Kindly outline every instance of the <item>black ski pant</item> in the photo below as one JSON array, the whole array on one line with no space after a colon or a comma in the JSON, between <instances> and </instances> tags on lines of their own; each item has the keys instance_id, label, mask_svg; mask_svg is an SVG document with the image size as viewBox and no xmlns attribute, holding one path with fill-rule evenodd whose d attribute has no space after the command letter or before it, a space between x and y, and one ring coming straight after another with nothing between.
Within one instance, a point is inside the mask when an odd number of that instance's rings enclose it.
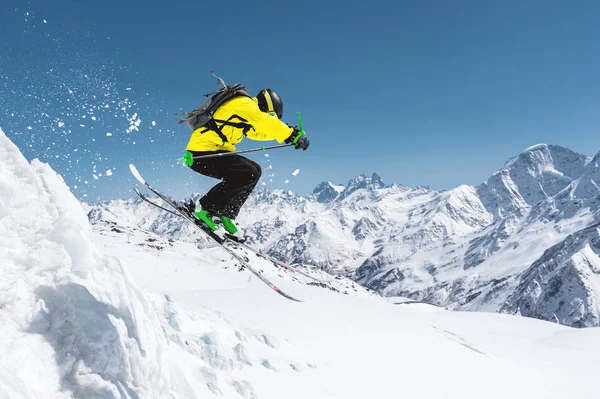
<instances>
[{"instance_id":1,"label":"black ski pant","mask_svg":"<svg viewBox=\"0 0 600 399\"><path fill-rule=\"evenodd\" d=\"M222 180L199 200L203 210L207 210L211 214L217 216L225 216L231 219L235 219L238 215L241 207L246 201L258 182L262 172L259 164L239 155L234 154L195 160L191 167L195 171L203 175ZM191 152L194 156L199 155L204 155L213 154L216 152Z\"/></svg>"}]
</instances>

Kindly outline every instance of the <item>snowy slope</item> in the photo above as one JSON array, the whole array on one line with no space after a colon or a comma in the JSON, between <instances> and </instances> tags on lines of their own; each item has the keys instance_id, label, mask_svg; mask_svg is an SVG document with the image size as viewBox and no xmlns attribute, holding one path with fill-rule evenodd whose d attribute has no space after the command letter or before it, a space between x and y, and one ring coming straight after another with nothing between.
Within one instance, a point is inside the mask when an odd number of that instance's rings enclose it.
<instances>
[{"instance_id":1,"label":"snowy slope","mask_svg":"<svg viewBox=\"0 0 600 399\"><path fill-rule=\"evenodd\" d=\"M2 275L0 282L0 398L245 398L249 399L402 397L487 398L525 397L530 398L596 398L595 379L595 365L600 352L600 329L579 330L543 321L500 314L451 312L437 307L374 295L342 278L335 278L328 284L336 289L307 283L306 279L280 270L251 254L251 262L283 289L305 300L301 304L284 299L238 267L220 248L203 241L175 239L170 236L181 233L174 220L157 220L134 201L119 203L124 217L138 218L138 225L124 218L105 221L97 218L93 233L83 210L60 178L47 165L34 161L29 165L8 139L0 132L0 220ZM596 245L592 234L589 246Z\"/></svg>"},{"instance_id":2,"label":"snowy slope","mask_svg":"<svg viewBox=\"0 0 600 399\"><path fill-rule=\"evenodd\" d=\"M600 154L592 158L558 146L540 144L529 148L510 160L481 185L474 187L464 185L448 191L437 191L424 187L411 188L400 185L385 185L378 175L356 177L343 186L325 182L318 185L311 196L302 197L288 191L258 189L245 207L240 220L257 245L282 260L299 263L350 278L386 296L402 296L456 309L499 311L516 289L524 273L547 249L580 230L600 221ZM164 214L142 207L146 212L144 221L153 232L169 234L174 239L184 238L194 233L177 226L163 224ZM118 213L117 223L140 224L136 203L122 204L114 202L95 207L95 212ZM579 291L583 301L598 297L600 291ZM591 320L599 318L591 314L586 317ZM560 320L572 323L568 317Z\"/></svg>"},{"instance_id":3,"label":"snowy slope","mask_svg":"<svg viewBox=\"0 0 600 399\"><path fill-rule=\"evenodd\" d=\"M256 398L350 398L406 396L410 397L481 398L529 397L533 398L596 397L594 385L575 382L593 377L599 330L577 330L541 321L497 314L451 312L423 304L395 305L381 297L340 295L332 291L300 284L284 276L278 278L263 261L252 258L253 263L264 269L284 289L306 301L295 304L274 294L262 284L235 269L217 247L196 252L178 247L160 250L126 243L118 233L108 231L98 239L110 252L120 257L143 289L162 294L157 303L164 307L170 325L164 327L171 339L171 355L197 397Z\"/></svg>"},{"instance_id":4,"label":"snowy slope","mask_svg":"<svg viewBox=\"0 0 600 399\"><path fill-rule=\"evenodd\" d=\"M30 165L0 130L0 252L1 266L0 291L0 397L63 398L120 397L166 397L172 388L171 375L167 355L167 348L158 317L145 296L130 279L118 260L101 255L94 243L89 223L82 208L59 176L47 165L34 160Z\"/></svg>"},{"instance_id":5,"label":"snowy slope","mask_svg":"<svg viewBox=\"0 0 600 399\"><path fill-rule=\"evenodd\" d=\"M192 244L175 241L172 246L159 249L142 245L154 234L142 231L132 234L129 244L122 234L102 228L96 232L99 245L121 259L144 291L155 293L153 302L164 314L163 326L170 339L170 355L182 385L192 397L257 398L362 398L366 397L487 398L524 397L530 398L597 397L593 384L579 383L594 378L596 358L600 352L599 329L579 330L531 319L499 314L453 312L428 305L367 295L342 295L334 291L300 283L286 274L279 273L257 257L250 259L281 287L303 299L304 303L294 303L276 295L261 283L238 271L223 252L213 247L195 250Z\"/></svg>"}]
</instances>

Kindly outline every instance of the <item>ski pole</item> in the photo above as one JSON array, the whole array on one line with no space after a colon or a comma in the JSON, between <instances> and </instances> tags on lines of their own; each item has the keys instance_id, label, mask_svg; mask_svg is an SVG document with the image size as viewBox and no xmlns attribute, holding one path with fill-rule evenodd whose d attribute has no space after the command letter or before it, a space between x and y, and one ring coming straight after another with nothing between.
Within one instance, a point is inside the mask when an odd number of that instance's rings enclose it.
<instances>
[{"instance_id":1,"label":"ski pole","mask_svg":"<svg viewBox=\"0 0 600 399\"><path fill-rule=\"evenodd\" d=\"M262 147L253 149L231 152L226 152L211 154L204 155L194 156L188 151L183 158L180 158L180 161L182 161L189 166L193 164L193 160L200 159L215 157L226 156L235 154L239 154L252 152L263 151L291 146L295 144L291 143L289 144L285 144L267 147Z\"/></svg>"}]
</instances>

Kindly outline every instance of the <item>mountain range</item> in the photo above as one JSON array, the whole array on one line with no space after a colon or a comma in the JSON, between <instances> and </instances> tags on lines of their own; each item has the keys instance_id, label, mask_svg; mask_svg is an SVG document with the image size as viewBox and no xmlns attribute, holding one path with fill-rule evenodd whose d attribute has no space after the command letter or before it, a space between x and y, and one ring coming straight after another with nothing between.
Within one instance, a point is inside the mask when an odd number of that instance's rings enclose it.
<instances>
[{"instance_id":1,"label":"mountain range","mask_svg":"<svg viewBox=\"0 0 600 399\"><path fill-rule=\"evenodd\" d=\"M408 298L454 309L518 314L576 327L598 326L600 322L600 152L593 158L559 146L540 144L531 147L507 161L503 167L478 186L463 185L450 190L440 191L427 187L412 188L397 184L386 185L377 174L357 176L345 185L321 182L308 197L297 195L290 191L257 189L244 207L240 221L254 245L286 262L299 263L337 275L347 277L384 296ZM89 207L89 218L93 224L112 224L117 230L124 225L137 226L177 240L207 240L193 228L137 199L112 201Z\"/></svg>"}]
</instances>

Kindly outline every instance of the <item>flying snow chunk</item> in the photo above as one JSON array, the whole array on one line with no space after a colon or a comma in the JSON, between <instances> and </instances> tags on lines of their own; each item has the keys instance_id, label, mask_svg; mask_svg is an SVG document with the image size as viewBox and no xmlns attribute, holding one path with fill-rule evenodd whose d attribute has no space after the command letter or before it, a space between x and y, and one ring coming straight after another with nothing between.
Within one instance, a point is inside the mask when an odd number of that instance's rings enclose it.
<instances>
[{"instance_id":1,"label":"flying snow chunk","mask_svg":"<svg viewBox=\"0 0 600 399\"><path fill-rule=\"evenodd\" d=\"M43 20L43 23L46 24L47 22L47 20Z\"/></svg>"},{"instance_id":2,"label":"flying snow chunk","mask_svg":"<svg viewBox=\"0 0 600 399\"><path fill-rule=\"evenodd\" d=\"M59 121L58 124L59 127L64 127L65 124L63 123L65 122Z\"/></svg>"},{"instance_id":3,"label":"flying snow chunk","mask_svg":"<svg viewBox=\"0 0 600 399\"><path fill-rule=\"evenodd\" d=\"M267 157L268 159L269 155L270 154L264 154L266 158Z\"/></svg>"},{"instance_id":4,"label":"flying snow chunk","mask_svg":"<svg viewBox=\"0 0 600 399\"><path fill-rule=\"evenodd\" d=\"M297 176L299 174L300 170L298 169L296 169L292 174L292 175Z\"/></svg>"},{"instance_id":5,"label":"flying snow chunk","mask_svg":"<svg viewBox=\"0 0 600 399\"><path fill-rule=\"evenodd\" d=\"M95 121L98 119L94 116L93 116L90 118L94 121Z\"/></svg>"},{"instance_id":6,"label":"flying snow chunk","mask_svg":"<svg viewBox=\"0 0 600 399\"><path fill-rule=\"evenodd\" d=\"M110 169L106 171L105 174L107 176L112 176L113 174L112 169L111 171Z\"/></svg>"},{"instance_id":7,"label":"flying snow chunk","mask_svg":"<svg viewBox=\"0 0 600 399\"><path fill-rule=\"evenodd\" d=\"M127 92L128 91L132 90L132 88L126 88Z\"/></svg>"},{"instance_id":8,"label":"flying snow chunk","mask_svg":"<svg viewBox=\"0 0 600 399\"><path fill-rule=\"evenodd\" d=\"M285 182L283 183L288 184L289 182L289 180L285 180Z\"/></svg>"},{"instance_id":9,"label":"flying snow chunk","mask_svg":"<svg viewBox=\"0 0 600 399\"><path fill-rule=\"evenodd\" d=\"M107 137L111 137L112 135L112 133L108 132L106 134Z\"/></svg>"},{"instance_id":10,"label":"flying snow chunk","mask_svg":"<svg viewBox=\"0 0 600 399\"><path fill-rule=\"evenodd\" d=\"M152 121L152 126L156 126L156 121Z\"/></svg>"},{"instance_id":11,"label":"flying snow chunk","mask_svg":"<svg viewBox=\"0 0 600 399\"><path fill-rule=\"evenodd\" d=\"M135 114L130 118L128 119L130 124L130 125L128 129L126 129L126 133L128 134L132 132L134 130L139 131L139 127L141 123L142 122L140 118L138 118L138 114L137 113L133 113Z\"/></svg>"},{"instance_id":12,"label":"flying snow chunk","mask_svg":"<svg viewBox=\"0 0 600 399\"><path fill-rule=\"evenodd\" d=\"M28 130L32 130L33 129L32 126L27 126L27 127Z\"/></svg>"}]
</instances>

